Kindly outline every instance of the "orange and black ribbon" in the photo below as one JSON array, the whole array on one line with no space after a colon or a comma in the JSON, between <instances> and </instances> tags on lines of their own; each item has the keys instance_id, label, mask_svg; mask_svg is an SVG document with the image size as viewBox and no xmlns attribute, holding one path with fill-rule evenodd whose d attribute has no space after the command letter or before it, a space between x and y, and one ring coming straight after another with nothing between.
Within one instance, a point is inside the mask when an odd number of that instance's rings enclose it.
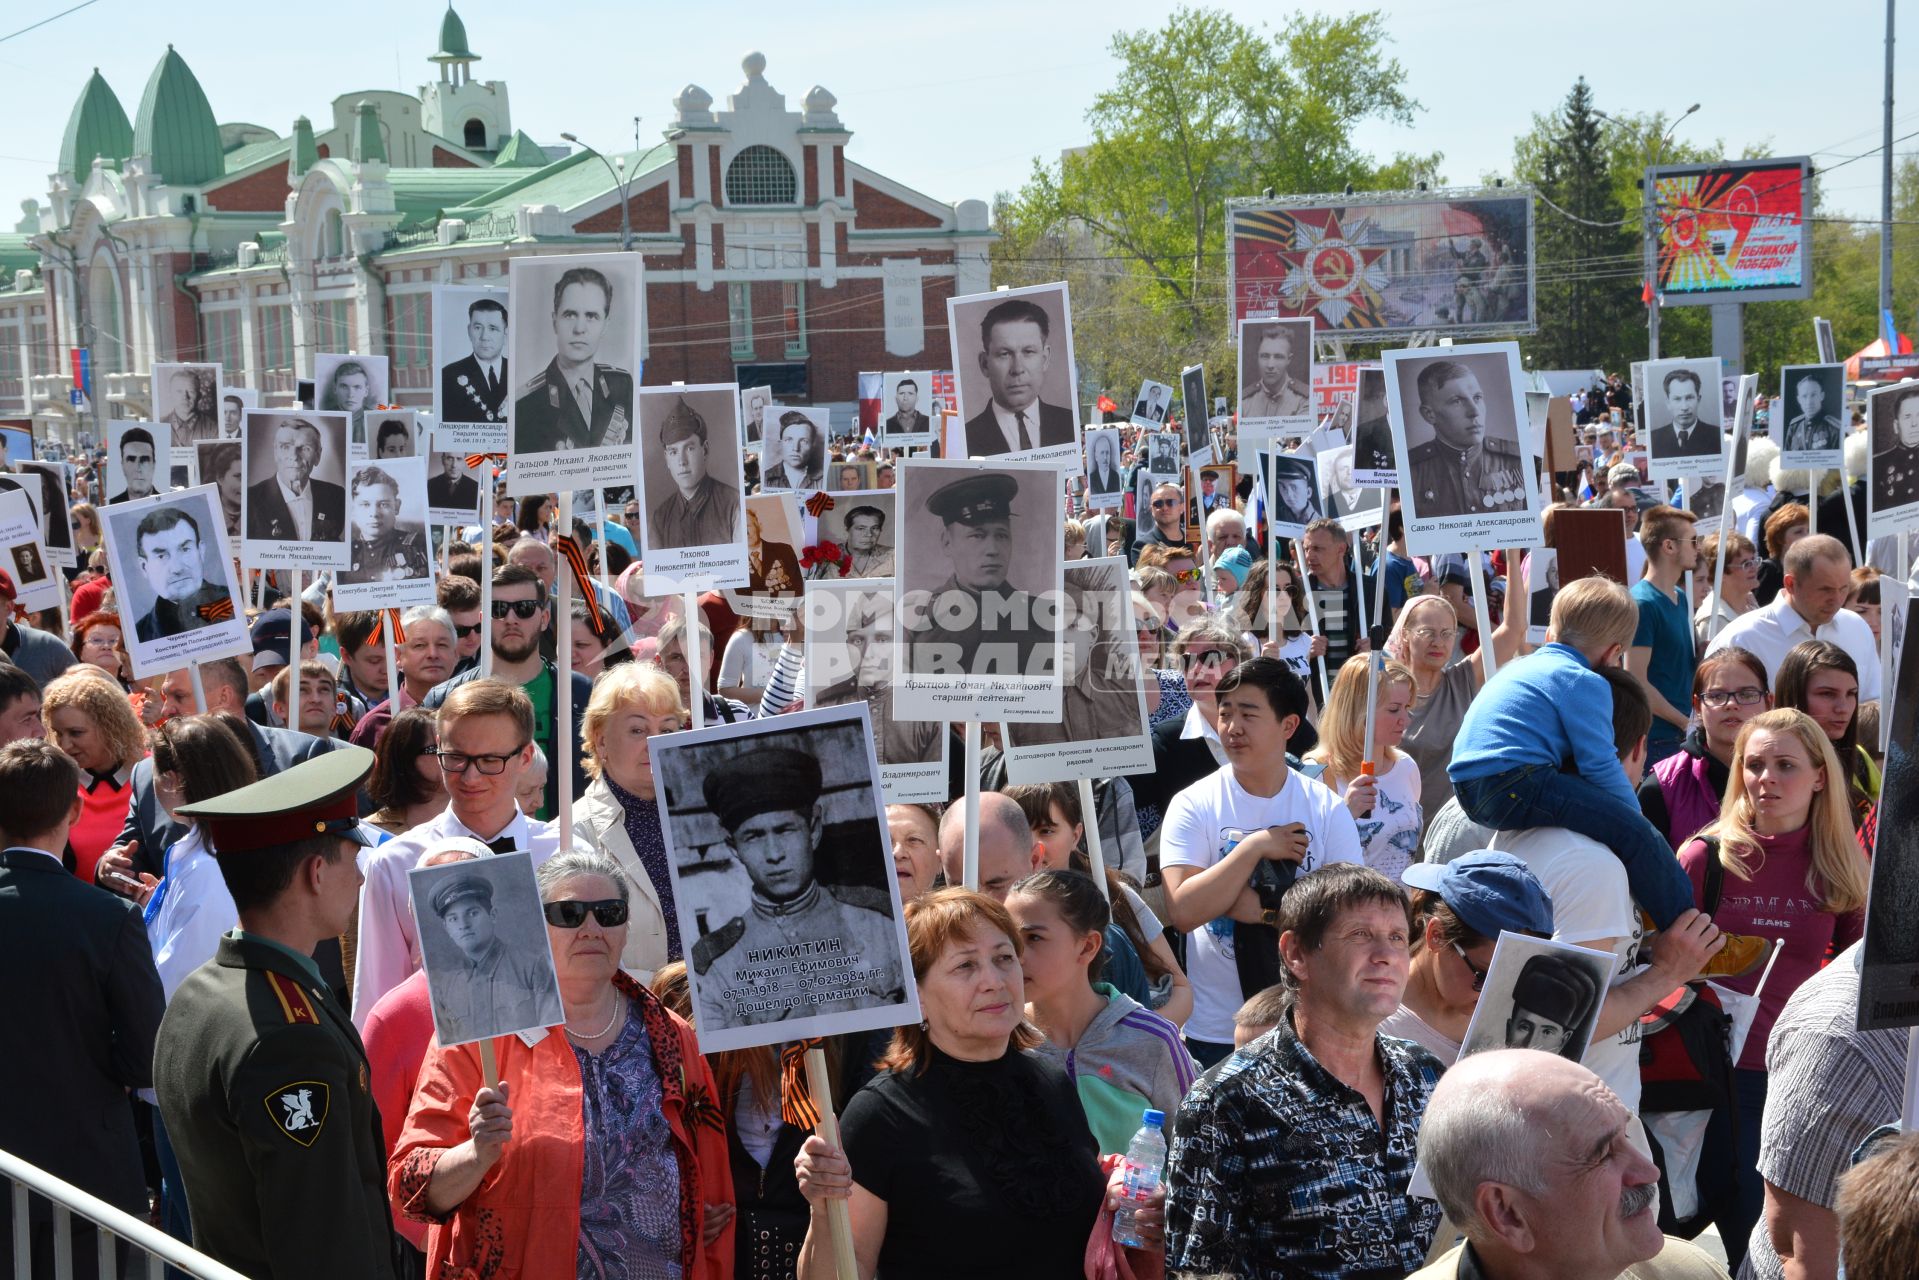
<instances>
[{"instance_id":1,"label":"orange and black ribbon","mask_svg":"<svg viewBox=\"0 0 1919 1280\"><path fill-rule=\"evenodd\" d=\"M816 492L807 499L805 506L807 511L816 518L835 508L836 502L832 496L824 492Z\"/></svg>"},{"instance_id":2,"label":"orange and black ribbon","mask_svg":"<svg viewBox=\"0 0 1919 1280\"><path fill-rule=\"evenodd\" d=\"M466 456L465 463L466 468L470 470L480 465L484 462L492 462L495 466L504 467L507 462L507 455L503 453L474 453Z\"/></svg>"},{"instance_id":3,"label":"orange and black ribbon","mask_svg":"<svg viewBox=\"0 0 1919 1280\"><path fill-rule=\"evenodd\" d=\"M597 597L592 588L592 580L583 551L577 541L569 535L559 535L552 540L551 546L571 567L575 581L588 612L590 625L596 638L605 640L607 623L602 613Z\"/></svg>"},{"instance_id":4,"label":"orange and black ribbon","mask_svg":"<svg viewBox=\"0 0 1919 1280\"><path fill-rule=\"evenodd\" d=\"M781 1049L781 1119L786 1123L800 1129L813 1130L818 1126L821 1118L811 1093L805 1068L805 1056L808 1050L824 1047L824 1039L812 1038L789 1043Z\"/></svg>"},{"instance_id":5,"label":"orange and black ribbon","mask_svg":"<svg viewBox=\"0 0 1919 1280\"><path fill-rule=\"evenodd\" d=\"M235 615L234 601L229 596L197 606L196 613L208 623L218 623L233 619Z\"/></svg>"},{"instance_id":6,"label":"orange and black ribbon","mask_svg":"<svg viewBox=\"0 0 1919 1280\"><path fill-rule=\"evenodd\" d=\"M368 638L367 644L377 645L382 643L386 628L389 624L389 614L394 644L402 647L406 642L406 636L401 623L400 613L399 609L379 610L374 627Z\"/></svg>"}]
</instances>

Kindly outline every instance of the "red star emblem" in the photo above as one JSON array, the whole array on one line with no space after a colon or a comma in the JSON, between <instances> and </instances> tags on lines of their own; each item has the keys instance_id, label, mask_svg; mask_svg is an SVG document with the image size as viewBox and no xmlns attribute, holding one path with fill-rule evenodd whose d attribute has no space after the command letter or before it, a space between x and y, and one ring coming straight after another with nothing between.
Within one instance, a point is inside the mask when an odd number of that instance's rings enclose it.
<instances>
[{"instance_id":1,"label":"red star emblem","mask_svg":"<svg viewBox=\"0 0 1919 1280\"><path fill-rule=\"evenodd\" d=\"M1380 323L1381 295L1390 280L1382 263L1387 251L1358 243L1368 228L1364 218L1349 237L1337 211L1328 211L1322 224L1303 213L1297 218L1295 247L1277 252L1286 273L1281 288L1295 314L1317 313L1329 328L1374 328Z\"/></svg>"}]
</instances>

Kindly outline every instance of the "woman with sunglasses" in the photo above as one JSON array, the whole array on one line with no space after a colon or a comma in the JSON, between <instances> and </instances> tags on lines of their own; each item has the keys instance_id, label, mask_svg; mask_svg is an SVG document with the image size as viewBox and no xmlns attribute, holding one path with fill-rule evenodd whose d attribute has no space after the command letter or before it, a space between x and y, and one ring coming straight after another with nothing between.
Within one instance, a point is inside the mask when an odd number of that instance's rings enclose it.
<instances>
[{"instance_id":1,"label":"woman with sunglasses","mask_svg":"<svg viewBox=\"0 0 1919 1280\"><path fill-rule=\"evenodd\" d=\"M1773 706L1764 664L1748 650L1731 645L1701 659L1695 671L1692 702L1695 722L1678 751L1652 766L1641 781L1637 792L1642 812L1667 838L1675 852L1700 829L1719 818L1738 735L1744 724Z\"/></svg>"},{"instance_id":2,"label":"woman with sunglasses","mask_svg":"<svg viewBox=\"0 0 1919 1280\"><path fill-rule=\"evenodd\" d=\"M1707 590L1694 615L1694 634L1700 652L1704 652L1713 637L1741 615L1757 607L1756 591L1760 563L1754 543L1741 533L1727 535L1724 567L1720 592L1716 596L1710 591L1711 575L1717 568L1719 534L1709 534L1702 541L1698 562L1706 578Z\"/></svg>"},{"instance_id":3,"label":"woman with sunglasses","mask_svg":"<svg viewBox=\"0 0 1919 1280\"><path fill-rule=\"evenodd\" d=\"M629 878L606 854L575 850L551 857L535 870L565 1013L565 1025L529 1046L517 1036L494 1040L498 1069L491 1083L482 1076L477 1043L429 1050L405 1125L388 1166L388 1191L396 1211L427 1223L427 1275L494 1274L541 1277L678 1275L690 1280L720 1280L733 1274L733 1194L728 1150L713 1079L690 1026L620 968L629 902Z\"/></svg>"}]
</instances>

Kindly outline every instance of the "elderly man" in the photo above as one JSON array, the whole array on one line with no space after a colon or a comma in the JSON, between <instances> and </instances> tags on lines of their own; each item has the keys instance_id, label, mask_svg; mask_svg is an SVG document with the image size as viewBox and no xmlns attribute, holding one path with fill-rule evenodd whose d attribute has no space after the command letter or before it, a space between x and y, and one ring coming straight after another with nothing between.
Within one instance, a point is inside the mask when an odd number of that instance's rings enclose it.
<instances>
[{"instance_id":1,"label":"elderly man","mask_svg":"<svg viewBox=\"0 0 1919 1280\"><path fill-rule=\"evenodd\" d=\"M379 466L367 465L356 469L351 480L351 511L353 528L348 567L340 572L339 582L353 584L392 581L419 581L431 578L431 557L423 524L408 528L399 523L402 507L397 479Z\"/></svg>"},{"instance_id":2,"label":"elderly man","mask_svg":"<svg viewBox=\"0 0 1919 1280\"><path fill-rule=\"evenodd\" d=\"M1076 424L1071 407L1049 404L1040 399L1051 363L1050 319L1045 309L1025 298L1012 298L992 306L981 320L977 363L990 389L990 402L965 424L966 454L972 457L989 457L1072 443Z\"/></svg>"},{"instance_id":3,"label":"elderly man","mask_svg":"<svg viewBox=\"0 0 1919 1280\"><path fill-rule=\"evenodd\" d=\"M904 999L904 981L889 898L881 891L823 884L816 877L816 859L826 828L821 765L812 754L790 748L764 747L746 751L712 767L701 784L706 805L721 826L726 846L744 867L752 887L748 910L696 941L690 957L705 1027L731 1027L889 1005ZM794 964L794 958L842 958L846 964Z\"/></svg>"},{"instance_id":4,"label":"elderly man","mask_svg":"<svg viewBox=\"0 0 1919 1280\"><path fill-rule=\"evenodd\" d=\"M508 947L500 937L492 882L480 874L462 873L444 880L430 896L430 908L459 952L459 962L437 977L432 1002L441 1043L458 1043L479 1037L546 1025L559 1013L557 993L539 956Z\"/></svg>"},{"instance_id":5,"label":"elderly man","mask_svg":"<svg viewBox=\"0 0 1919 1280\"><path fill-rule=\"evenodd\" d=\"M710 546L731 543L739 536L740 494L736 487L710 474L708 431L703 417L680 396L660 426L660 440L666 472L674 489L654 504L648 518L649 548L655 550Z\"/></svg>"},{"instance_id":6,"label":"elderly man","mask_svg":"<svg viewBox=\"0 0 1919 1280\"><path fill-rule=\"evenodd\" d=\"M1418 1156L1449 1219L1467 1239L1411 1280L1723 1280L1725 1273L1693 1244L1663 1237L1657 1222L1658 1170L1633 1142L1633 1117L1598 1077L1575 1062L1534 1050L1497 1050L1474 1055L1451 1067L1433 1093L1418 1135Z\"/></svg>"},{"instance_id":7,"label":"elderly man","mask_svg":"<svg viewBox=\"0 0 1919 1280\"><path fill-rule=\"evenodd\" d=\"M1305 874L1287 890L1279 908L1281 978L1294 999L1277 1027L1233 1053L1212 1083L1196 1085L1180 1108L1167 1178L1167 1268L1180 1273L1224 1274L1251 1280L1402 1275L1421 1264L1439 1226L1438 1206L1408 1193L1421 1117L1442 1068L1430 1053L1413 1042L1379 1035L1378 1025L1397 1010L1409 973L1410 912L1404 892L1375 869L1341 863Z\"/></svg>"},{"instance_id":8,"label":"elderly man","mask_svg":"<svg viewBox=\"0 0 1919 1280\"><path fill-rule=\"evenodd\" d=\"M634 380L630 370L596 361L615 294L607 275L594 268L576 267L566 270L555 283L551 319L556 355L516 395L512 417L517 453L528 454L624 445L628 441L633 412Z\"/></svg>"},{"instance_id":9,"label":"elderly man","mask_svg":"<svg viewBox=\"0 0 1919 1280\"><path fill-rule=\"evenodd\" d=\"M1009 583L1014 562L1013 505L1019 482L1005 473L971 474L943 485L927 498L927 507L943 524L938 546L951 572L936 589L910 592L902 601L903 621L908 633L909 670L916 674L1040 675L1035 663L1050 657L1054 636L1043 626L1034 596Z\"/></svg>"},{"instance_id":10,"label":"elderly man","mask_svg":"<svg viewBox=\"0 0 1919 1280\"><path fill-rule=\"evenodd\" d=\"M345 535L346 493L342 486L313 478L313 473L324 453L321 430L306 418L291 416L281 419L275 427L272 443L276 469L274 476L251 485L247 490L246 535L252 539L311 542L340 542Z\"/></svg>"},{"instance_id":11,"label":"elderly man","mask_svg":"<svg viewBox=\"0 0 1919 1280\"><path fill-rule=\"evenodd\" d=\"M1867 621L1843 605L1850 586L1851 557L1845 545L1835 537L1819 534L1803 537L1789 547L1784 558L1784 585L1773 603L1740 616L1716 635L1708 648L1708 655L1733 646L1753 652L1775 679L1785 657L1794 646L1812 638L1830 641L1848 653L1858 668L1860 702L1877 700L1881 695L1882 681L1877 644Z\"/></svg>"},{"instance_id":12,"label":"elderly man","mask_svg":"<svg viewBox=\"0 0 1919 1280\"><path fill-rule=\"evenodd\" d=\"M148 512L135 527L136 554L143 578L155 596L152 607L136 621L136 634L141 641L151 641L212 625L212 606L232 601L226 585L205 580L202 538L197 522L183 509L161 505Z\"/></svg>"},{"instance_id":13,"label":"elderly man","mask_svg":"<svg viewBox=\"0 0 1919 1280\"><path fill-rule=\"evenodd\" d=\"M168 426L173 444L179 446L217 439L219 432L210 403L202 403L200 376L193 368L176 368L168 380L169 405L161 423ZM209 375L207 390L211 392L211 379Z\"/></svg>"},{"instance_id":14,"label":"elderly man","mask_svg":"<svg viewBox=\"0 0 1919 1280\"><path fill-rule=\"evenodd\" d=\"M1002 792L993 791L981 793L978 846L978 891L1003 904L1015 882L1041 868L1046 854L1045 844L1038 840L1018 803ZM947 809L939 826L939 859L947 885L964 885L964 806L955 804Z\"/></svg>"},{"instance_id":15,"label":"elderly man","mask_svg":"<svg viewBox=\"0 0 1919 1280\"><path fill-rule=\"evenodd\" d=\"M824 489L825 450L816 425L806 413L790 409L780 416L776 442L778 459L766 468L761 479L762 491L787 490L808 493Z\"/></svg>"}]
</instances>

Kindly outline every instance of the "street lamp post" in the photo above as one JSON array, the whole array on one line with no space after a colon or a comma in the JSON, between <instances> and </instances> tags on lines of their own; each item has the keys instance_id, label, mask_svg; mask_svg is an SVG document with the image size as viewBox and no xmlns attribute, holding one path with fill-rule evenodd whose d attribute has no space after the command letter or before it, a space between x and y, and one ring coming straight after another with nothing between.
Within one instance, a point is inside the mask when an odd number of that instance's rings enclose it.
<instances>
[{"instance_id":1,"label":"street lamp post","mask_svg":"<svg viewBox=\"0 0 1919 1280\"><path fill-rule=\"evenodd\" d=\"M629 181L625 175L625 157L611 160L596 149L583 142L572 132L563 132L560 136L565 140L578 146L584 151L600 159L613 176L620 196L621 208L621 247L623 251L630 251L632 247L629 204ZM636 128L639 118L635 117Z\"/></svg>"},{"instance_id":2,"label":"street lamp post","mask_svg":"<svg viewBox=\"0 0 1919 1280\"><path fill-rule=\"evenodd\" d=\"M1644 226L1644 270L1650 296L1648 303L1649 360L1657 360L1659 356L1659 309L1657 279L1657 246L1660 221L1652 174L1659 155L1680 123L1701 109L1701 103L1694 103L1670 123L1657 138L1643 143L1645 162L1642 172L1642 206ZM1633 128L1625 122L1595 110L1596 116L1631 132Z\"/></svg>"}]
</instances>

